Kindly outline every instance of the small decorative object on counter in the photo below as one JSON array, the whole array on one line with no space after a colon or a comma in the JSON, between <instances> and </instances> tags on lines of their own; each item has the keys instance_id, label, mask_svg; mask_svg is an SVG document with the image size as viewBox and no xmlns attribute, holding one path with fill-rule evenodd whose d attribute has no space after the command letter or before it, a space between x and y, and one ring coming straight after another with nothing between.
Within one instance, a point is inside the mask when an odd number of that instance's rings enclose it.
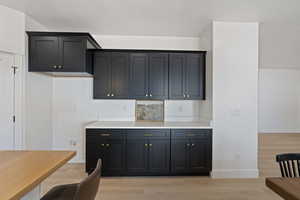
<instances>
[{"instance_id":1,"label":"small decorative object on counter","mask_svg":"<svg viewBox=\"0 0 300 200\"><path fill-rule=\"evenodd\" d=\"M148 101L142 100L137 100L136 103L136 121L153 121L160 122L164 121L164 101L152 100L146 100Z\"/></svg>"}]
</instances>

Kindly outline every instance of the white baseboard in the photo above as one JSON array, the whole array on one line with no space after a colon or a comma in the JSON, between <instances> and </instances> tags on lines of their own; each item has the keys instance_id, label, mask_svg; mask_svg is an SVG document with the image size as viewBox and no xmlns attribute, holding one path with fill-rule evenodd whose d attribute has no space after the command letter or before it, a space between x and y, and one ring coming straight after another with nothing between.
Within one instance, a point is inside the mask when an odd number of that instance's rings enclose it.
<instances>
[{"instance_id":1,"label":"white baseboard","mask_svg":"<svg viewBox=\"0 0 300 200\"><path fill-rule=\"evenodd\" d=\"M72 164L83 164L86 162L83 160L71 160L67 163Z\"/></svg>"},{"instance_id":2,"label":"white baseboard","mask_svg":"<svg viewBox=\"0 0 300 200\"><path fill-rule=\"evenodd\" d=\"M267 134L271 133L269 134L276 133L300 133L300 130L295 130L297 129L293 130L285 130L271 129L264 129L266 130L261 130L260 129L259 134L261 133L263 134Z\"/></svg>"},{"instance_id":3,"label":"white baseboard","mask_svg":"<svg viewBox=\"0 0 300 200\"><path fill-rule=\"evenodd\" d=\"M216 179L227 178L257 178L259 177L259 173L258 169L241 169L243 170L238 169L234 169L232 170L212 170L211 175L211 177Z\"/></svg>"}]
</instances>

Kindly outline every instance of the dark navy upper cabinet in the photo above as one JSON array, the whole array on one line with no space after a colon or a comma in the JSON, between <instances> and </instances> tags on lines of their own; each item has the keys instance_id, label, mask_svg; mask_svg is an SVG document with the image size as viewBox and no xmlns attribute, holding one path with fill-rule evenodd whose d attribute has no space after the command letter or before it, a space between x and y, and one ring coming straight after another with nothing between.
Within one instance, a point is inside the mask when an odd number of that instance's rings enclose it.
<instances>
[{"instance_id":1,"label":"dark navy upper cabinet","mask_svg":"<svg viewBox=\"0 0 300 200\"><path fill-rule=\"evenodd\" d=\"M185 75L186 71L187 59L186 54L180 53L174 53L169 55L169 60L170 64L169 69L169 98L172 99L185 99L186 95L185 96L186 90L186 82Z\"/></svg>"},{"instance_id":2,"label":"dark navy upper cabinet","mask_svg":"<svg viewBox=\"0 0 300 200\"><path fill-rule=\"evenodd\" d=\"M131 53L130 56L130 96L131 98L140 99L147 99L148 97L148 65L149 67L148 55L145 53Z\"/></svg>"},{"instance_id":3,"label":"dark navy upper cabinet","mask_svg":"<svg viewBox=\"0 0 300 200\"><path fill-rule=\"evenodd\" d=\"M95 99L101 99L110 98L111 86L111 53L103 52L96 52L94 55L94 68L93 91L93 95Z\"/></svg>"},{"instance_id":4,"label":"dark navy upper cabinet","mask_svg":"<svg viewBox=\"0 0 300 200\"><path fill-rule=\"evenodd\" d=\"M130 97L137 99L167 99L168 97L168 53L131 53L130 58Z\"/></svg>"},{"instance_id":5,"label":"dark navy upper cabinet","mask_svg":"<svg viewBox=\"0 0 300 200\"><path fill-rule=\"evenodd\" d=\"M200 53L170 53L169 58L170 65L169 66L169 99L195 100L196 99L205 99L205 51Z\"/></svg>"},{"instance_id":6,"label":"dark navy upper cabinet","mask_svg":"<svg viewBox=\"0 0 300 200\"><path fill-rule=\"evenodd\" d=\"M185 86L186 90L186 98L189 99L205 99L205 55L201 54L187 54L186 72L185 74L186 78L186 82Z\"/></svg>"},{"instance_id":7,"label":"dark navy upper cabinet","mask_svg":"<svg viewBox=\"0 0 300 200\"><path fill-rule=\"evenodd\" d=\"M60 45L59 51L60 59L60 63L58 66L58 70L64 72L81 72L88 69L84 69L84 67L86 63L86 48L85 39L82 37L59 37L59 47Z\"/></svg>"},{"instance_id":8,"label":"dark navy upper cabinet","mask_svg":"<svg viewBox=\"0 0 300 200\"><path fill-rule=\"evenodd\" d=\"M128 98L129 86L129 58L128 53L121 53L115 52L111 54L111 91L110 95L113 97L118 98Z\"/></svg>"},{"instance_id":9,"label":"dark navy upper cabinet","mask_svg":"<svg viewBox=\"0 0 300 200\"><path fill-rule=\"evenodd\" d=\"M87 49L96 49L101 48L98 43L94 40L90 34L86 33L53 32L27 32L29 39L29 72L50 72L53 74L58 75L63 72L69 72L63 75L67 75L71 73L75 73L77 74L82 73L93 74L92 58L92 54Z\"/></svg>"},{"instance_id":10,"label":"dark navy upper cabinet","mask_svg":"<svg viewBox=\"0 0 300 200\"><path fill-rule=\"evenodd\" d=\"M34 36L30 37L29 50L29 71L53 71L57 68L59 59L60 59L59 52L59 39L58 37L48 36Z\"/></svg>"},{"instance_id":11,"label":"dark navy upper cabinet","mask_svg":"<svg viewBox=\"0 0 300 200\"><path fill-rule=\"evenodd\" d=\"M149 79L148 86L148 94L150 99L167 99L168 97L168 54L164 53L153 53L149 54L149 64L148 75Z\"/></svg>"},{"instance_id":12,"label":"dark navy upper cabinet","mask_svg":"<svg viewBox=\"0 0 300 200\"><path fill-rule=\"evenodd\" d=\"M163 100L167 99L182 100L201 100L205 99L205 60L206 52L202 51L165 51L143 50L119 50L105 49L107 50L93 51L94 57L94 98L99 99L112 99L116 98L121 99L125 98L147 100Z\"/></svg>"},{"instance_id":13,"label":"dark navy upper cabinet","mask_svg":"<svg viewBox=\"0 0 300 200\"><path fill-rule=\"evenodd\" d=\"M95 52L94 57L94 99L128 99L129 81L129 58L128 53L114 52Z\"/></svg>"}]
</instances>

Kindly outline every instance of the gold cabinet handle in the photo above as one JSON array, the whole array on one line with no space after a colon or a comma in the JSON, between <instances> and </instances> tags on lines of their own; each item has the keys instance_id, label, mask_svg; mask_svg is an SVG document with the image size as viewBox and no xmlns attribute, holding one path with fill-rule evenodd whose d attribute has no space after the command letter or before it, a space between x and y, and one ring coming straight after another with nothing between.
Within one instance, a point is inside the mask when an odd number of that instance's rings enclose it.
<instances>
[{"instance_id":1,"label":"gold cabinet handle","mask_svg":"<svg viewBox=\"0 0 300 200\"><path fill-rule=\"evenodd\" d=\"M148 144L145 144L145 147L148 147Z\"/></svg>"},{"instance_id":2,"label":"gold cabinet handle","mask_svg":"<svg viewBox=\"0 0 300 200\"><path fill-rule=\"evenodd\" d=\"M107 147L111 146L109 145L111 144L106 144Z\"/></svg>"},{"instance_id":3,"label":"gold cabinet handle","mask_svg":"<svg viewBox=\"0 0 300 200\"><path fill-rule=\"evenodd\" d=\"M107 137L111 135L112 134L106 133L102 133L101 136L103 136Z\"/></svg>"},{"instance_id":4,"label":"gold cabinet handle","mask_svg":"<svg viewBox=\"0 0 300 200\"><path fill-rule=\"evenodd\" d=\"M101 146L105 146L105 144L101 144Z\"/></svg>"},{"instance_id":5,"label":"gold cabinet handle","mask_svg":"<svg viewBox=\"0 0 300 200\"><path fill-rule=\"evenodd\" d=\"M150 147L152 147L152 144L149 144Z\"/></svg>"}]
</instances>

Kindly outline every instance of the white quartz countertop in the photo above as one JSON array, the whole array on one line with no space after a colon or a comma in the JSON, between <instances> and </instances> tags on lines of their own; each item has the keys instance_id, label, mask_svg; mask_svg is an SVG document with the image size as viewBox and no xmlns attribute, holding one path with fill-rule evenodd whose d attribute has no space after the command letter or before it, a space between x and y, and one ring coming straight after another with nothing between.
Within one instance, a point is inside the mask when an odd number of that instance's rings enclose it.
<instances>
[{"instance_id":1,"label":"white quartz countertop","mask_svg":"<svg viewBox=\"0 0 300 200\"><path fill-rule=\"evenodd\" d=\"M176 121L162 122L145 122L125 121L97 121L89 124L84 128L89 129L212 129L212 126L210 125L210 121L204 121L180 122Z\"/></svg>"}]
</instances>

